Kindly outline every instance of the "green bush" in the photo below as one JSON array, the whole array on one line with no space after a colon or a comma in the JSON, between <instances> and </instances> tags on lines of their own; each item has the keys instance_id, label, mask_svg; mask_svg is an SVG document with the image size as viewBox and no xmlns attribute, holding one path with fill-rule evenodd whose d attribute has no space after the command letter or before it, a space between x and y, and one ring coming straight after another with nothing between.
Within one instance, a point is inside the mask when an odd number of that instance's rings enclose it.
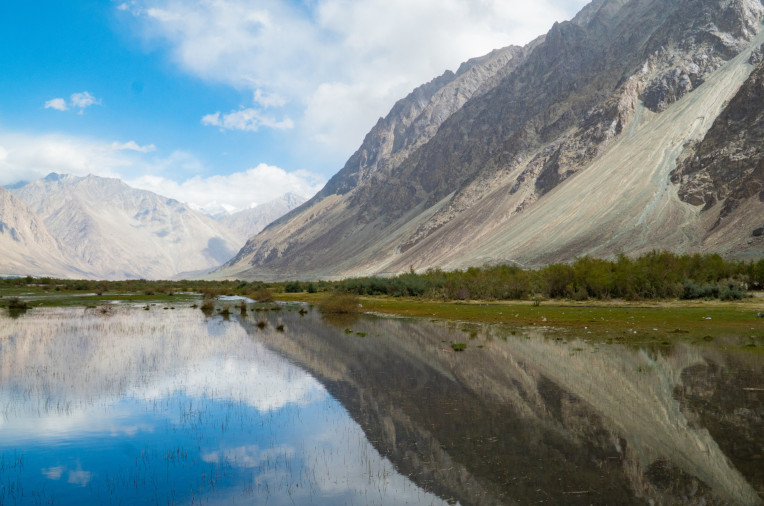
<instances>
[{"instance_id":1,"label":"green bush","mask_svg":"<svg viewBox=\"0 0 764 506\"><path fill-rule=\"evenodd\" d=\"M359 312L359 302L357 296L350 294L333 294L320 302L318 306L321 312L327 314L353 314Z\"/></svg>"}]
</instances>

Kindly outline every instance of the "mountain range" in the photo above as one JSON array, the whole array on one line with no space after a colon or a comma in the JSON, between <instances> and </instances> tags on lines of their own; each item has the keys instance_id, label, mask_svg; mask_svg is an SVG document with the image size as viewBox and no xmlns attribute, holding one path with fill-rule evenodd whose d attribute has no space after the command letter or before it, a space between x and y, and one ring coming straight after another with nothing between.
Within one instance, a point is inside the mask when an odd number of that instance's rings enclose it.
<instances>
[{"instance_id":1,"label":"mountain range","mask_svg":"<svg viewBox=\"0 0 764 506\"><path fill-rule=\"evenodd\" d=\"M531 267L584 255L604 257L663 249L681 252L716 252L734 258L757 258L764 255L764 236L754 233L764 225L764 165L762 153L762 55L764 6L760 0L593 0L572 21L555 24L549 32L524 47L507 47L467 62L414 90L381 118L346 164L313 199L282 217L253 238L214 276L249 279L324 278L393 273L437 267L450 269L490 263L511 263Z\"/></svg>"},{"instance_id":2,"label":"mountain range","mask_svg":"<svg viewBox=\"0 0 764 506\"><path fill-rule=\"evenodd\" d=\"M572 20L561 23L523 47L510 46L470 60L410 92L377 122L345 165L309 202L293 194L233 215L207 216L176 200L130 187L118 179L56 175L0 190L0 275L42 275L114 279L207 276L251 280L324 279L503 263L534 267L587 255L605 258L660 249L684 253L718 253L736 259L764 257L764 0L593 0Z\"/></svg>"},{"instance_id":3,"label":"mountain range","mask_svg":"<svg viewBox=\"0 0 764 506\"><path fill-rule=\"evenodd\" d=\"M132 188L119 179L92 176L82 177L54 174L27 184L15 185L12 190L0 189L0 248L4 254L0 267L0 275L27 275L111 279L145 278L150 279L167 279L202 274L230 259L250 235L257 233L266 224L301 202L301 197L288 195L269 203L216 220L192 209L186 204L143 190Z\"/></svg>"}]
</instances>

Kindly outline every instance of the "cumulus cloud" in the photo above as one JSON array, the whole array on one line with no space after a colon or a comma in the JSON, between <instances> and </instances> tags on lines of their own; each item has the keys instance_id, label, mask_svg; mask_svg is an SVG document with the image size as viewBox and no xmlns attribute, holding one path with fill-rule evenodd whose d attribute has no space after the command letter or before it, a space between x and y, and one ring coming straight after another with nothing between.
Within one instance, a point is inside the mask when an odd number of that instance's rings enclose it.
<instances>
[{"instance_id":1,"label":"cumulus cloud","mask_svg":"<svg viewBox=\"0 0 764 506\"><path fill-rule=\"evenodd\" d=\"M589 0L537 0L533 2L498 0L319 0L299 4L285 0L262 0L254 4L248 0L135 0L120 6L137 17L146 37L168 41L174 60L189 73L211 80L253 90L255 103L262 107L281 107L288 103L299 110L298 126L306 136L347 154L357 147L366 131L400 98L417 86L471 58L510 44L522 44L547 31L553 22L571 18ZM225 115L209 115L208 122L225 124ZM268 100L275 96L282 100Z\"/></svg>"},{"instance_id":2,"label":"cumulus cloud","mask_svg":"<svg viewBox=\"0 0 764 506\"><path fill-rule=\"evenodd\" d=\"M84 92L78 93L73 93L70 97L69 102L62 98L56 98L46 101L43 107L47 109L49 108L61 111L66 111L70 109L77 109L79 114L82 114L85 109L93 105L97 105L101 103L101 101L85 90Z\"/></svg>"},{"instance_id":3,"label":"cumulus cloud","mask_svg":"<svg viewBox=\"0 0 764 506\"><path fill-rule=\"evenodd\" d=\"M61 111L69 110L65 100L62 98L55 98L45 102L44 106L46 109L50 108Z\"/></svg>"},{"instance_id":4,"label":"cumulus cloud","mask_svg":"<svg viewBox=\"0 0 764 506\"><path fill-rule=\"evenodd\" d=\"M134 187L148 190L189 204L198 209L211 212L222 208L231 212L248 208L277 198L289 191L307 198L318 192L326 182L323 176L303 170L289 172L278 167L262 164L248 170L227 175L204 177L197 175L206 172L204 165L192 154L177 150L167 154L159 153L153 144L141 145L132 140L125 142L109 142L55 134L41 135L7 134L0 132L0 186L44 177L52 172L82 176L93 174L105 177L119 177ZM170 178L172 174L197 174L180 182Z\"/></svg>"},{"instance_id":5,"label":"cumulus cloud","mask_svg":"<svg viewBox=\"0 0 764 506\"><path fill-rule=\"evenodd\" d=\"M187 203L208 213L224 208L230 212L249 208L254 204L261 204L290 192L309 198L319 191L325 183L323 176L302 170L289 172L274 166L261 164L256 167L228 175L219 175L208 177L195 176L180 183L160 176L146 175L127 181L131 186L151 191Z\"/></svg>"},{"instance_id":6,"label":"cumulus cloud","mask_svg":"<svg viewBox=\"0 0 764 506\"><path fill-rule=\"evenodd\" d=\"M218 127L225 130L258 131L260 127L265 127L280 130L287 130L295 127L293 122L288 116L281 120L277 120L257 109L251 108L242 109L226 114L216 113L203 116L201 122L205 125Z\"/></svg>"},{"instance_id":7,"label":"cumulus cloud","mask_svg":"<svg viewBox=\"0 0 764 506\"><path fill-rule=\"evenodd\" d=\"M70 98L70 102L72 106L81 109L83 109L95 104L100 104L100 99L97 99L88 92L86 90L85 92L72 94Z\"/></svg>"},{"instance_id":8,"label":"cumulus cloud","mask_svg":"<svg viewBox=\"0 0 764 506\"><path fill-rule=\"evenodd\" d=\"M276 107L281 107L287 104L287 100L283 97L274 93L267 93L260 89L256 89L253 94L253 101L261 106L265 108Z\"/></svg>"},{"instance_id":9,"label":"cumulus cloud","mask_svg":"<svg viewBox=\"0 0 764 506\"><path fill-rule=\"evenodd\" d=\"M22 181L30 181L54 172L83 176L91 173L115 178L122 171L138 165L140 161L130 152L124 151L119 143L110 143L88 139L55 134L36 135L0 133L0 172L0 185L7 185Z\"/></svg>"}]
</instances>

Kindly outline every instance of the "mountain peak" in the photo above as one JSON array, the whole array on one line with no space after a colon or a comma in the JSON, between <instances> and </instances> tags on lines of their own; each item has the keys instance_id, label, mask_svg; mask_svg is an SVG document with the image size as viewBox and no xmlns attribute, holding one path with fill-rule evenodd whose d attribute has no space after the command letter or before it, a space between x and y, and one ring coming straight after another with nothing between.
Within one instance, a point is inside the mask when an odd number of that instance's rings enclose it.
<instances>
[{"instance_id":1,"label":"mountain peak","mask_svg":"<svg viewBox=\"0 0 764 506\"><path fill-rule=\"evenodd\" d=\"M750 168L741 166L733 189L716 188L718 194L743 199L725 208L725 223L747 222L745 226L708 228L717 218L701 215L678 197L670 179L678 158L702 139L727 102L733 99L751 70L750 52L764 41L761 26L764 10L761 0L593 0L570 22L556 23L546 35L521 48L506 48L466 62L457 73L447 72L398 101L387 116L368 133L361 146L318 195L253 237L228 265L234 276L260 279L309 278L395 272L433 267L458 268L490 262L518 262L524 265L539 265L586 255L611 256L621 252L637 254L653 248L720 252L737 255L764 254L762 243L750 238L749 216L764 215L764 204L752 197ZM703 178L709 173L690 165L674 178ZM702 212L719 214L722 205Z\"/></svg>"}]
</instances>

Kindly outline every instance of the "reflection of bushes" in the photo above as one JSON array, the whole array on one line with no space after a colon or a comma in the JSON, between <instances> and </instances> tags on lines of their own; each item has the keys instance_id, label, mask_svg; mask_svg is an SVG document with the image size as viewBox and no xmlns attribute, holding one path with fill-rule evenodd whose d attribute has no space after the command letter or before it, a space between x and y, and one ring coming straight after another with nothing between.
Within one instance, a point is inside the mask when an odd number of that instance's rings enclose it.
<instances>
[{"instance_id":1,"label":"reflection of bushes","mask_svg":"<svg viewBox=\"0 0 764 506\"><path fill-rule=\"evenodd\" d=\"M24 301L17 297L8 298L5 304L8 310L9 315L13 318L17 318L23 314L29 309L29 305Z\"/></svg>"},{"instance_id":2,"label":"reflection of bushes","mask_svg":"<svg viewBox=\"0 0 764 506\"><path fill-rule=\"evenodd\" d=\"M28 309L28 303L17 297L13 297L8 299L6 305L8 309L15 310L24 310Z\"/></svg>"},{"instance_id":3,"label":"reflection of bushes","mask_svg":"<svg viewBox=\"0 0 764 506\"><path fill-rule=\"evenodd\" d=\"M203 302L200 308L203 313L208 316L214 312L215 304L215 295L211 291L207 291L203 293Z\"/></svg>"}]
</instances>

